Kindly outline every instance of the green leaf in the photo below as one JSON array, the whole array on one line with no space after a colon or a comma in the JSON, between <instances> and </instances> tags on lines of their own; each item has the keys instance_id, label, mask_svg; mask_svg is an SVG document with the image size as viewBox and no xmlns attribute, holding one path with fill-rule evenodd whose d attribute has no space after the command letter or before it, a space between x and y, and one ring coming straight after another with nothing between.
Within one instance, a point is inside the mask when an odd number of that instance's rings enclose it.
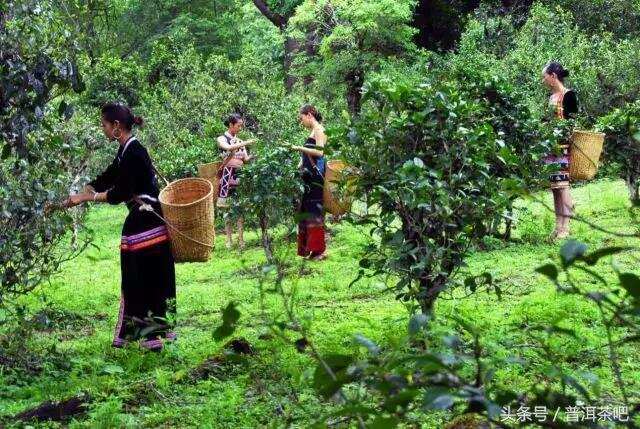
<instances>
[{"instance_id":1,"label":"green leaf","mask_svg":"<svg viewBox=\"0 0 640 429\"><path fill-rule=\"evenodd\" d=\"M408 331L409 335L413 337L413 336L417 335L419 331L426 327L429 319L427 315L420 313L421 314L416 314L412 316L409 322L408 327Z\"/></svg>"},{"instance_id":2,"label":"green leaf","mask_svg":"<svg viewBox=\"0 0 640 429\"><path fill-rule=\"evenodd\" d=\"M11 145L8 143L6 143L3 148L2 153L0 156L0 159L4 160L8 158L11 154Z\"/></svg>"},{"instance_id":3,"label":"green leaf","mask_svg":"<svg viewBox=\"0 0 640 429\"><path fill-rule=\"evenodd\" d=\"M427 410L433 409L438 410L442 410L450 408L454 402L454 398L451 394L450 389L445 387L433 387L426 390L423 399L424 400L423 405Z\"/></svg>"},{"instance_id":4,"label":"green leaf","mask_svg":"<svg viewBox=\"0 0 640 429\"><path fill-rule=\"evenodd\" d=\"M238 321L240 317L240 312L236 309L236 305L233 301L227 305L227 306L223 311L223 320L225 323L229 323L234 324Z\"/></svg>"},{"instance_id":5,"label":"green leaf","mask_svg":"<svg viewBox=\"0 0 640 429\"><path fill-rule=\"evenodd\" d=\"M621 252L633 249L632 247L609 247L605 248L599 249L587 255L583 258L587 264L592 266L596 264L601 258L612 255L617 254Z\"/></svg>"},{"instance_id":6,"label":"green leaf","mask_svg":"<svg viewBox=\"0 0 640 429\"><path fill-rule=\"evenodd\" d=\"M214 330L213 337L216 341L219 341L230 336L234 333L235 329L232 326L224 324Z\"/></svg>"},{"instance_id":7,"label":"green leaf","mask_svg":"<svg viewBox=\"0 0 640 429\"><path fill-rule=\"evenodd\" d=\"M262 272L264 274L268 274L276 270L276 266L272 265L265 265L264 267L263 265Z\"/></svg>"},{"instance_id":8,"label":"green leaf","mask_svg":"<svg viewBox=\"0 0 640 429\"><path fill-rule=\"evenodd\" d=\"M621 284L626 291L637 300L640 300L640 279L637 275L630 273L619 273L619 279Z\"/></svg>"},{"instance_id":9,"label":"green leaf","mask_svg":"<svg viewBox=\"0 0 640 429\"><path fill-rule=\"evenodd\" d=\"M400 422L398 418L394 417L387 417L379 416L366 426L369 428L374 429L392 429L398 426Z\"/></svg>"},{"instance_id":10,"label":"green leaf","mask_svg":"<svg viewBox=\"0 0 640 429\"><path fill-rule=\"evenodd\" d=\"M58 114L61 118L64 115L68 105L65 100L62 100L59 105L58 108Z\"/></svg>"},{"instance_id":11,"label":"green leaf","mask_svg":"<svg viewBox=\"0 0 640 429\"><path fill-rule=\"evenodd\" d=\"M240 317L240 312L236 309L236 305L234 302L230 302L224 310L222 315L223 323L214 331L213 336L215 340L219 341L231 335L235 332L236 325Z\"/></svg>"},{"instance_id":12,"label":"green leaf","mask_svg":"<svg viewBox=\"0 0 640 429\"><path fill-rule=\"evenodd\" d=\"M102 373L105 374L111 375L124 373L124 369L121 366L113 364L108 364L102 369Z\"/></svg>"},{"instance_id":13,"label":"green leaf","mask_svg":"<svg viewBox=\"0 0 640 429\"><path fill-rule=\"evenodd\" d=\"M335 377L335 380L320 361L317 365L314 374L314 387L323 397L328 399L332 396L344 385L352 381L352 377L346 374L346 369L350 366L353 361L353 357L346 355L332 354L323 356L322 361L328 366Z\"/></svg>"},{"instance_id":14,"label":"green leaf","mask_svg":"<svg viewBox=\"0 0 640 429\"><path fill-rule=\"evenodd\" d=\"M359 266L364 269L368 269L371 267L372 263L370 259L364 258L366 259L361 259L359 262Z\"/></svg>"},{"instance_id":15,"label":"green leaf","mask_svg":"<svg viewBox=\"0 0 640 429\"><path fill-rule=\"evenodd\" d=\"M369 351L372 356L376 356L379 354L380 350L379 346L378 346L371 340L364 336L360 334L356 334L354 338L355 342L360 345L364 347Z\"/></svg>"},{"instance_id":16,"label":"green leaf","mask_svg":"<svg viewBox=\"0 0 640 429\"><path fill-rule=\"evenodd\" d=\"M414 399L420 392L416 389L410 389L408 390L404 390L397 394L389 396L383 404L383 408L387 411L392 413L396 411L398 407L405 409L414 401Z\"/></svg>"},{"instance_id":17,"label":"green leaf","mask_svg":"<svg viewBox=\"0 0 640 429\"><path fill-rule=\"evenodd\" d=\"M557 281L558 275L558 271L557 267L553 264L547 264L545 265L537 268L535 271L546 276L548 278L554 282Z\"/></svg>"},{"instance_id":18,"label":"green leaf","mask_svg":"<svg viewBox=\"0 0 640 429\"><path fill-rule=\"evenodd\" d=\"M590 396L589 393L586 388L585 388L574 378L570 376L566 375L564 375L562 379L568 385L572 387L582 395L585 399L590 400Z\"/></svg>"},{"instance_id":19,"label":"green leaf","mask_svg":"<svg viewBox=\"0 0 640 429\"><path fill-rule=\"evenodd\" d=\"M561 247L560 253L563 263L565 267L570 266L576 260L583 257L587 250L587 246L583 243L579 242L575 240L570 240Z\"/></svg>"}]
</instances>

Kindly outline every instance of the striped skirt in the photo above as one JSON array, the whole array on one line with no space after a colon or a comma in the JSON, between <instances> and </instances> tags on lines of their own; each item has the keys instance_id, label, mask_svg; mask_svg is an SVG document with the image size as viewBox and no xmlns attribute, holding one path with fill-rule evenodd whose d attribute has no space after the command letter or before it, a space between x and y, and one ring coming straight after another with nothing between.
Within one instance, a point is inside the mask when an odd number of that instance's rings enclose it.
<instances>
[{"instance_id":1,"label":"striped skirt","mask_svg":"<svg viewBox=\"0 0 640 429\"><path fill-rule=\"evenodd\" d=\"M569 188L570 184L569 166L570 162L569 145L564 146L563 144L561 153L557 155L553 154L546 156L543 160L546 165L556 166L557 170L550 174L549 179L551 185L551 189L562 189Z\"/></svg>"},{"instance_id":2,"label":"striped skirt","mask_svg":"<svg viewBox=\"0 0 640 429\"><path fill-rule=\"evenodd\" d=\"M124 225L120 248L121 258L121 292L120 309L114 336L113 347L121 347L129 341L138 340L144 348L156 350L162 348L163 341L176 339L172 329L175 321L175 268L167 229L163 222L152 213L141 211L136 208L131 208ZM158 213L162 213L158 203L154 203L153 208Z\"/></svg>"}]
</instances>

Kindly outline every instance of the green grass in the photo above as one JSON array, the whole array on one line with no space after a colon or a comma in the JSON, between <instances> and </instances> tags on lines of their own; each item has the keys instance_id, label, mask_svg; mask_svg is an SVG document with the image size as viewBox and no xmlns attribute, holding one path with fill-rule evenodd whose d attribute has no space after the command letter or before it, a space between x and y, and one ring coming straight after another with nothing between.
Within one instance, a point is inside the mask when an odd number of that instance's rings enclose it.
<instances>
[{"instance_id":1,"label":"green grass","mask_svg":"<svg viewBox=\"0 0 640 429\"><path fill-rule=\"evenodd\" d=\"M142 352L135 348L117 350L110 347L119 301L119 275L118 245L125 208L102 207L91 210L88 221L95 234L95 247L90 247L82 256L66 264L61 272L27 301L31 311L45 313L50 321L25 345L39 358L40 371L16 373L0 366L0 417L10 424L9 417L48 400L58 400L84 392L92 396L90 411L70 423L70 427L242 427L277 426L308 427L313 420L336 405L319 400L310 385L314 361L277 339L266 337L260 314L258 281L255 273L265 263L256 233L248 233L249 249L241 255L224 249L222 236L216 239L217 251L208 263L177 265L178 341L158 354ZM590 303L556 293L555 287L533 270L556 256L559 245L544 241L553 224L553 215L537 203L521 202L513 243L488 242L489 250L472 254L459 278L488 271L501 284L505 295L501 301L492 293L481 292L465 298L460 290L444 296L437 304L433 333L446 333L455 330L450 316L462 316L481 331L488 362L516 354L534 363L527 372L517 364L501 366L496 374L497 383L506 386L527 386L546 372L546 365L522 327L561 320L561 325L576 330L578 339L560 337L552 341L552 348L561 358L559 364L575 371L591 371L600 377L602 391L613 398L619 397L607 359L606 337L596 308ZM354 351L352 336L360 332L383 345L405 331L408 317L404 306L384 291L383 279L364 279L349 288L358 271L358 256L367 239L366 232L346 224L332 225L328 261L306 265L303 276L291 276L287 285L296 284L299 310L310 323L313 341L321 351ZM602 181L574 190L578 214L604 227L623 233L637 230L622 182ZM258 351L247 362L219 370L213 376L195 380L188 375L210 357L220 353L224 343L213 340L212 333L221 320L221 309L230 301L238 302L242 315L238 331L233 335L245 337ZM593 249L605 245L638 245L634 239L614 237L574 221L573 235ZM623 347L622 367L632 395L637 399L640 391L640 351L632 346ZM637 263L632 252L615 258L622 270L637 271ZM424 428L442 428L441 413L417 417ZM602 261L597 268L609 281L616 277L609 261ZM281 311L280 301L271 295L266 299L273 314ZM4 327L0 335L15 335ZM293 243L284 251L293 256ZM293 265L301 262L291 255ZM618 328L616 338L625 333Z\"/></svg>"}]
</instances>

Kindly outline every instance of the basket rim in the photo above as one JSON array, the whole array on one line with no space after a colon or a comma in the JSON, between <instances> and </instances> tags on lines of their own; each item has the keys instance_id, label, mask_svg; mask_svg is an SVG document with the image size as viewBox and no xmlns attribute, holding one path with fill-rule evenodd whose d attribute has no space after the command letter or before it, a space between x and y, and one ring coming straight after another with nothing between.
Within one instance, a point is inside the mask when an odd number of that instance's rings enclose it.
<instances>
[{"instance_id":1,"label":"basket rim","mask_svg":"<svg viewBox=\"0 0 640 429\"><path fill-rule=\"evenodd\" d=\"M207 199L211 197L213 193L213 187L210 181L206 179L202 178L194 177L189 178L185 178L176 180L172 182L164 188L161 191L158 198L161 204L172 207L187 207L198 204ZM208 187L208 191L205 196L195 201L189 203L179 204L174 203L170 203L163 201L163 196L168 188L172 186L181 182L185 182L188 181L193 181L204 182Z\"/></svg>"},{"instance_id":2,"label":"basket rim","mask_svg":"<svg viewBox=\"0 0 640 429\"><path fill-rule=\"evenodd\" d=\"M606 134L601 132L588 130L578 129L576 129L572 132L575 133L591 134L594 135L602 136L606 137Z\"/></svg>"},{"instance_id":3,"label":"basket rim","mask_svg":"<svg viewBox=\"0 0 640 429\"><path fill-rule=\"evenodd\" d=\"M221 164L225 161L217 161L213 162L201 164L198 164L197 167L199 168L212 165L215 164Z\"/></svg>"}]
</instances>

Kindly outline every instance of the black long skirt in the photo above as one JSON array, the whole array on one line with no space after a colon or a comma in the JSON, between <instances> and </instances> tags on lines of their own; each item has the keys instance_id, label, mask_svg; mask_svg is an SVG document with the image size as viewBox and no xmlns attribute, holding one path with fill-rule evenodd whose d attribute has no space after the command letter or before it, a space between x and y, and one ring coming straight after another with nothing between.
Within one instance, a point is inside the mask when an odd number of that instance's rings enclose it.
<instances>
[{"instance_id":1,"label":"black long skirt","mask_svg":"<svg viewBox=\"0 0 640 429\"><path fill-rule=\"evenodd\" d=\"M122 232L121 250L121 298L120 309L113 342L113 347L122 347L129 341L140 340L142 346L148 349L161 349L164 340L175 340L175 333L171 330L175 321L175 301L176 295L174 259L172 253L167 229L162 220L149 211L140 211L137 205L132 205L125 221ZM157 213L162 214L160 205L156 203L151 205Z\"/></svg>"},{"instance_id":2,"label":"black long skirt","mask_svg":"<svg viewBox=\"0 0 640 429\"><path fill-rule=\"evenodd\" d=\"M298 255L304 257L313 257L321 255L326 251L323 199L323 191L324 177L313 169L313 173L308 172L303 174L304 190L299 210L300 219L298 225L297 246L298 244Z\"/></svg>"}]
</instances>

